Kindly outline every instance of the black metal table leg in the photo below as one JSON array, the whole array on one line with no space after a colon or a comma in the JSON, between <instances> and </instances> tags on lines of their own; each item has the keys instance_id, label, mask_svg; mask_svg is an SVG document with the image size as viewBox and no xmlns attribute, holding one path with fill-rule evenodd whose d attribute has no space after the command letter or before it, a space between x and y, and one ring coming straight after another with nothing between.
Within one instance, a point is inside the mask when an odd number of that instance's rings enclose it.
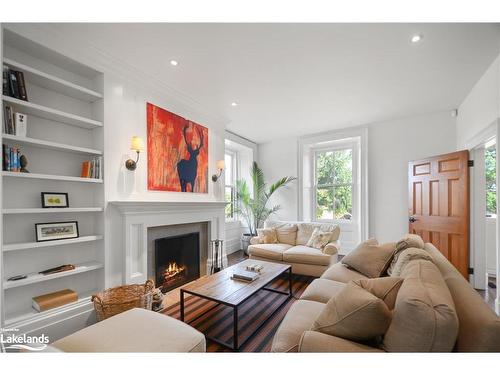
<instances>
[{"instance_id":1,"label":"black metal table leg","mask_svg":"<svg viewBox=\"0 0 500 375\"><path fill-rule=\"evenodd\" d=\"M292 281L292 268L290 267L288 272L289 280L289 296L291 297L293 296L292 285L293 284Z\"/></svg>"},{"instance_id":2,"label":"black metal table leg","mask_svg":"<svg viewBox=\"0 0 500 375\"><path fill-rule=\"evenodd\" d=\"M233 348L236 352L237 351L239 347L238 342L238 306L234 306L233 311Z\"/></svg>"},{"instance_id":3,"label":"black metal table leg","mask_svg":"<svg viewBox=\"0 0 500 375\"><path fill-rule=\"evenodd\" d=\"M180 293L180 320L183 321L184 321L184 292L181 288Z\"/></svg>"}]
</instances>

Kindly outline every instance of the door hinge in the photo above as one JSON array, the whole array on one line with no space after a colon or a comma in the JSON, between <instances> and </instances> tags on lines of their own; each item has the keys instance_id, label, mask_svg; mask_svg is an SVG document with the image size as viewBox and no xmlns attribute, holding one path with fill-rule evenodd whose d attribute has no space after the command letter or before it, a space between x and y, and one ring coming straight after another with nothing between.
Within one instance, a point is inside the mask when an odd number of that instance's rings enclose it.
<instances>
[{"instance_id":1,"label":"door hinge","mask_svg":"<svg viewBox=\"0 0 500 375\"><path fill-rule=\"evenodd\" d=\"M469 267L468 270L468 274L470 275L474 275L474 268Z\"/></svg>"},{"instance_id":2,"label":"door hinge","mask_svg":"<svg viewBox=\"0 0 500 375\"><path fill-rule=\"evenodd\" d=\"M474 160L468 160L468 167L474 167Z\"/></svg>"}]
</instances>

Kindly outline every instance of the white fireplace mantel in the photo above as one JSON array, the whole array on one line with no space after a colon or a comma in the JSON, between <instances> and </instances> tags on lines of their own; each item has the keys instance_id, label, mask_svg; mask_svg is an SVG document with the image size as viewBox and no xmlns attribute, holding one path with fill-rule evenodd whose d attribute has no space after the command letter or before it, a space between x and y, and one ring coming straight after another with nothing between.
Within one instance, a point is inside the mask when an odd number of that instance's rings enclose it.
<instances>
[{"instance_id":1,"label":"white fireplace mantel","mask_svg":"<svg viewBox=\"0 0 500 375\"><path fill-rule=\"evenodd\" d=\"M148 236L148 228L163 226L204 222L208 223L209 240L214 239L225 239L225 210L226 202L215 201L191 202L127 201L113 201L109 202L120 211L123 221L124 245L123 282L127 284L134 283L143 283L147 279L148 271L147 266L148 246L147 242ZM223 254L224 265L228 264L225 250ZM211 259L207 259L207 267L211 267Z\"/></svg>"}]
</instances>

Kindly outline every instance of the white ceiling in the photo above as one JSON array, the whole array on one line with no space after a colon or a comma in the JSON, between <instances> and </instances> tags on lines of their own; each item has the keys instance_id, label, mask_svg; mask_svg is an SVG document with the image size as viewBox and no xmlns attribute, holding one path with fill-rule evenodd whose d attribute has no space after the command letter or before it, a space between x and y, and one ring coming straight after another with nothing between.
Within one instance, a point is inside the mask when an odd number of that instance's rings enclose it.
<instances>
[{"instance_id":1,"label":"white ceiling","mask_svg":"<svg viewBox=\"0 0 500 375\"><path fill-rule=\"evenodd\" d=\"M499 24L63 24L59 26L68 34L86 38L94 45L138 68L147 71L171 87L194 99L214 113L229 119L228 129L238 134L260 143L275 139L376 122L394 118L457 108L474 84L499 53ZM417 33L423 35L423 40L417 44L410 43L410 37ZM173 68L169 63L172 58L180 64ZM233 101L238 103L237 107L230 106Z\"/></svg>"}]
</instances>

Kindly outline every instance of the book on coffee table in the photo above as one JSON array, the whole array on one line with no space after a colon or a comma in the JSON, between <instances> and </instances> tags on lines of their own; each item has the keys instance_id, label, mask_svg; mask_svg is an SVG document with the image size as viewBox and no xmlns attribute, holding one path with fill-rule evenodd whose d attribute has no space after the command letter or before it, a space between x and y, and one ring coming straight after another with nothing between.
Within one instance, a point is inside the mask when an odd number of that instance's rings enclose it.
<instances>
[{"instance_id":1,"label":"book on coffee table","mask_svg":"<svg viewBox=\"0 0 500 375\"><path fill-rule=\"evenodd\" d=\"M255 280L259 277L258 273L248 271L240 269L236 269L233 273L232 278L235 279L250 282Z\"/></svg>"}]
</instances>

